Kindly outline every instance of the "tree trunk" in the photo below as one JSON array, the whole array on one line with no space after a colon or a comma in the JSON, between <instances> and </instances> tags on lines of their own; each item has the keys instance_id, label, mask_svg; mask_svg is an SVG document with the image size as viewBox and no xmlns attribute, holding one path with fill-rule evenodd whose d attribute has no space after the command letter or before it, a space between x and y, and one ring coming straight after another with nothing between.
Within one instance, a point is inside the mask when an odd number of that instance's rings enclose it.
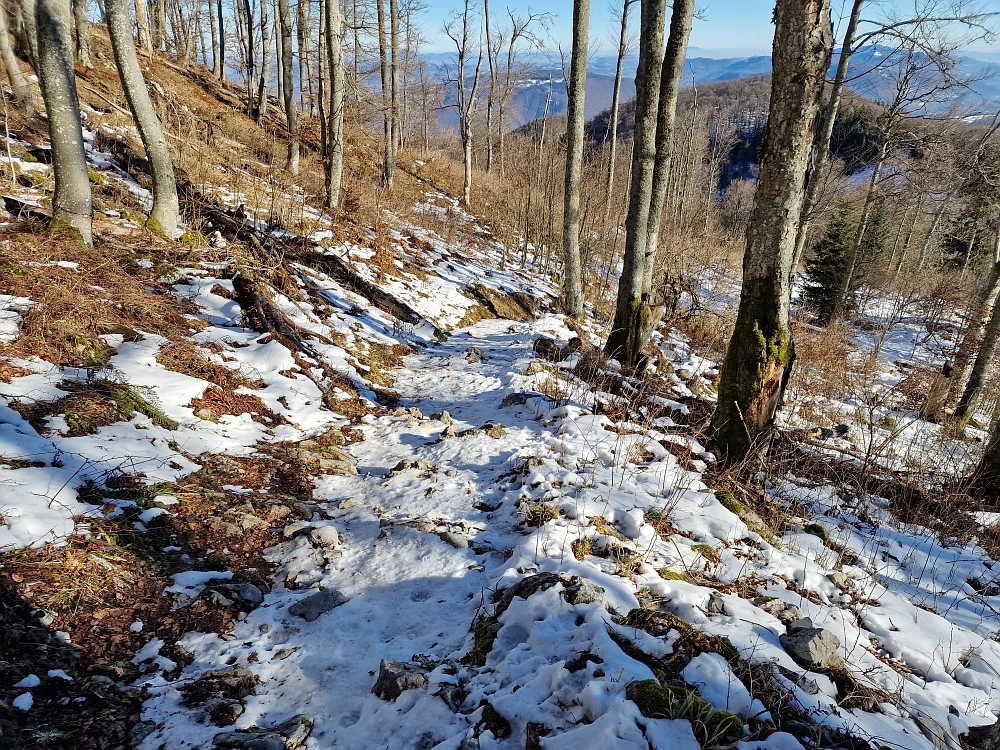
<instances>
[{"instance_id":1,"label":"tree trunk","mask_svg":"<svg viewBox=\"0 0 1000 750\"><path fill-rule=\"evenodd\" d=\"M34 112L33 100L31 88L21 70L16 56L11 45L7 12L5 8L0 3L0 51L17 107L30 117Z\"/></svg>"},{"instance_id":2,"label":"tree trunk","mask_svg":"<svg viewBox=\"0 0 1000 750\"><path fill-rule=\"evenodd\" d=\"M617 147L618 139L617 135L619 115L621 86L623 75L624 60L628 44L628 20L630 8L635 0L624 0L622 10L621 24L615 77L608 133L605 138L609 140L609 165L606 186L606 198L604 216L604 227L606 232L610 224L610 216L613 202L617 160Z\"/></svg>"},{"instance_id":3,"label":"tree trunk","mask_svg":"<svg viewBox=\"0 0 1000 750\"><path fill-rule=\"evenodd\" d=\"M138 48L149 54L153 50L153 46L150 31L146 0L135 0L135 8L136 24L138 35Z\"/></svg>"},{"instance_id":4,"label":"tree trunk","mask_svg":"<svg viewBox=\"0 0 1000 750\"><path fill-rule=\"evenodd\" d=\"M1000 486L1000 414L994 418L989 440L973 481L973 486L979 495L984 499L995 502Z\"/></svg>"},{"instance_id":5,"label":"tree trunk","mask_svg":"<svg viewBox=\"0 0 1000 750\"><path fill-rule=\"evenodd\" d=\"M36 0L22 0L21 5L21 17L24 39L24 47L27 51L29 60L33 68L37 69L39 62L38 37L36 19Z\"/></svg>"},{"instance_id":6,"label":"tree trunk","mask_svg":"<svg viewBox=\"0 0 1000 750\"><path fill-rule=\"evenodd\" d=\"M736 324L726 353L719 383L718 404L711 423L716 443L728 458L739 461L770 431L795 357L789 321L790 274L819 102L833 44L828 0L777 0L774 18L773 70L768 124L761 150L759 178L743 264L741 299Z\"/></svg>"},{"instance_id":7,"label":"tree trunk","mask_svg":"<svg viewBox=\"0 0 1000 750\"><path fill-rule=\"evenodd\" d=\"M225 42L225 26L223 8L223 0L218 0L216 8L218 23L218 39L217 56L218 62L216 74L220 81L224 81L226 77Z\"/></svg>"},{"instance_id":8,"label":"tree trunk","mask_svg":"<svg viewBox=\"0 0 1000 750\"><path fill-rule=\"evenodd\" d=\"M329 158L329 166L327 174L326 205L330 208L338 208L340 204L344 149L343 126L345 83L343 52L342 22L341 18L339 0L324 0L327 11L326 34L326 41L330 81L329 104L329 112L327 120Z\"/></svg>"},{"instance_id":9,"label":"tree trunk","mask_svg":"<svg viewBox=\"0 0 1000 750\"><path fill-rule=\"evenodd\" d=\"M34 18L38 47L37 71L48 118L55 185L51 228L53 232L69 231L80 236L87 245L93 245L92 222L92 198L81 127L80 109L75 80L74 65L71 43L71 9L69 0L35 0Z\"/></svg>"},{"instance_id":10,"label":"tree trunk","mask_svg":"<svg viewBox=\"0 0 1000 750\"><path fill-rule=\"evenodd\" d=\"M133 40L131 20L126 0L106 0L107 23L116 62L123 89L145 149L152 173L154 201L147 224L150 229L170 239L175 238L178 223L179 207L175 178L170 154L161 124L155 112L144 81Z\"/></svg>"},{"instance_id":11,"label":"tree trunk","mask_svg":"<svg viewBox=\"0 0 1000 750\"><path fill-rule=\"evenodd\" d=\"M219 61L218 48L218 27L217 20L213 5L213 0L208 0L208 13L210 24L211 47L212 53L212 64L211 71L214 75L218 74Z\"/></svg>"},{"instance_id":12,"label":"tree trunk","mask_svg":"<svg viewBox=\"0 0 1000 750\"><path fill-rule=\"evenodd\" d=\"M289 0L279 0L279 19L281 31L281 76L283 80L284 105L289 133L287 168L291 174L297 175L299 167L299 128L294 96L294 85L292 61L292 32Z\"/></svg>"},{"instance_id":13,"label":"tree trunk","mask_svg":"<svg viewBox=\"0 0 1000 750\"><path fill-rule=\"evenodd\" d=\"M672 154L677 103L685 59L695 11L694 0L673 0L670 30L660 76L656 145L656 156L644 262L644 280L643 293L648 297L651 291L653 274L656 263L662 214L667 192L669 170ZM651 330L646 326L644 330L640 330L638 338L640 346L644 346ZM643 316L644 320L649 321L648 316Z\"/></svg>"},{"instance_id":14,"label":"tree trunk","mask_svg":"<svg viewBox=\"0 0 1000 750\"><path fill-rule=\"evenodd\" d=\"M401 145L401 93L402 83L400 78L401 74L400 43L400 16L398 4L398 0L389 0L390 22L391 68L391 132L393 143L394 167L398 150Z\"/></svg>"},{"instance_id":15,"label":"tree trunk","mask_svg":"<svg viewBox=\"0 0 1000 750\"><path fill-rule=\"evenodd\" d=\"M956 380L952 387L956 390L962 389L962 393L954 413L954 417L958 424L964 427L970 420L985 382L989 367L992 362L1000 335L1000 305L996 304L1000 296L1000 219L998 219L994 243L994 266L990 276L990 281L980 307L980 314L983 318L985 325L977 326L977 334L969 348L978 343L978 349L974 361L968 369L967 378L964 383L957 380L963 373L958 370L958 361L956 365ZM965 341L973 332L970 328L963 340L961 348L965 349ZM989 306L989 319L986 323L984 314Z\"/></svg>"},{"instance_id":16,"label":"tree trunk","mask_svg":"<svg viewBox=\"0 0 1000 750\"><path fill-rule=\"evenodd\" d=\"M482 59L482 54L480 54L475 71L474 81L462 119L461 126L462 133L464 173L463 182L463 204L467 209L471 207L471 191L473 155L472 116L480 79Z\"/></svg>"},{"instance_id":17,"label":"tree trunk","mask_svg":"<svg viewBox=\"0 0 1000 750\"><path fill-rule=\"evenodd\" d=\"M258 86L256 110L256 118L258 125L262 124L266 115L268 103L268 87L270 74L271 56L270 45L271 24L268 14L268 0L261 0L260 7L261 53L261 69Z\"/></svg>"},{"instance_id":18,"label":"tree trunk","mask_svg":"<svg viewBox=\"0 0 1000 750\"><path fill-rule=\"evenodd\" d=\"M73 5L75 28L75 52L77 62L87 69L94 69L90 54L89 21L87 11L87 0L73 0Z\"/></svg>"},{"instance_id":19,"label":"tree trunk","mask_svg":"<svg viewBox=\"0 0 1000 750\"><path fill-rule=\"evenodd\" d=\"M579 319L583 316L582 274L579 243L580 229L580 192L583 163L583 148L585 117L585 105L589 32L590 0L574 0L573 19L573 44L568 85L567 124L567 146L564 200L563 233L562 239L564 266L564 290L563 309L568 316Z\"/></svg>"},{"instance_id":20,"label":"tree trunk","mask_svg":"<svg viewBox=\"0 0 1000 750\"><path fill-rule=\"evenodd\" d=\"M636 77L635 121L628 210L626 220L626 239L622 273L619 280L615 317L606 346L607 354L629 366L635 366L642 344L636 339L643 326L642 316L649 313L642 299L645 275L644 264L652 196L661 69L664 50L664 32L667 2L663 0L648 0L641 3L641 19L638 67Z\"/></svg>"},{"instance_id":21,"label":"tree trunk","mask_svg":"<svg viewBox=\"0 0 1000 750\"><path fill-rule=\"evenodd\" d=\"M838 114L851 57L854 53L853 46L861 11L866 0L853 0L852 11L842 44L838 65L828 100L821 112L818 137L813 147L812 163L807 174L806 192L796 239L796 243L791 270L793 274L801 261L813 213L819 200L823 176L829 158L832 135Z\"/></svg>"},{"instance_id":22,"label":"tree trunk","mask_svg":"<svg viewBox=\"0 0 1000 750\"><path fill-rule=\"evenodd\" d=\"M487 57L490 76L490 83L487 98L487 111L486 115L487 125L486 129L487 151L487 163L486 168L487 172L491 172L493 168L493 135L494 131L493 110L497 84L496 77L497 62L494 53L492 29L490 19L489 0L484 0L484 20L487 48Z\"/></svg>"},{"instance_id":23,"label":"tree trunk","mask_svg":"<svg viewBox=\"0 0 1000 750\"><path fill-rule=\"evenodd\" d=\"M284 47L281 23L280 0L275 0L274 5L274 9L275 13L274 17L275 37L276 58L278 62L279 69L279 73L277 77L277 91L278 99L284 107L285 95L285 85L283 67L283 49Z\"/></svg>"},{"instance_id":24,"label":"tree trunk","mask_svg":"<svg viewBox=\"0 0 1000 750\"><path fill-rule=\"evenodd\" d=\"M309 53L309 29L308 6L307 0L298 0L296 8L296 28L298 48L299 92L299 103L300 109L305 110L305 94L309 77L307 68Z\"/></svg>"},{"instance_id":25,"label":"tree trunk","mask_svg":"<svg viewBox=\"0 0 1000 750\"><path fill-rule=\"evenodd\" d=\"M393 186L396 158L391 106L392 76L390 65L385 13L385 0L376 0L381 81L381 94L383 113L383 121L384 139L382 181L383 186L391 191Z\"/></svg>"}]
</instances>

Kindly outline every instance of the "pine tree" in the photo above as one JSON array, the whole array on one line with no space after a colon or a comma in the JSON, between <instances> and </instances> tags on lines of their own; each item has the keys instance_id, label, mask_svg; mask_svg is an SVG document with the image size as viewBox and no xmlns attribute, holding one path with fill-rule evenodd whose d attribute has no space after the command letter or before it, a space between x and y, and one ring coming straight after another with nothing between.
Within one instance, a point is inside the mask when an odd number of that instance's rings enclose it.
<instances>
[{"instance_id":1,"label":"pine tree","mask_svg":"<svg viewBox=\"0 0 1000 750\"><path fill-rule=\"evenodd\" d=\"M816 313L820 322L825 323L830 321L835 311L840 284L849 267L850 252L855 240L858 226L848 206L842 206L831 222L826 235L816 242L812 249L812 257L806 261L806 284L802 297L804 304ZM851 292L852 298L856 287Z\"/></svg>"}]
</instances>

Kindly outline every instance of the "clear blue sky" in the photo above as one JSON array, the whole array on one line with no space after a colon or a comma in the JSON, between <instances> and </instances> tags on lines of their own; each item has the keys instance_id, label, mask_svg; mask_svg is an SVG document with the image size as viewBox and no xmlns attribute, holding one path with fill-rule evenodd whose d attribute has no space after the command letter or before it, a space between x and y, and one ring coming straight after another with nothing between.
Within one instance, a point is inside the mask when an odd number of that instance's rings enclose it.
<instances>
[{"instance_id":1,"label":"clear blue sky","mask_svg":"<svg viewBox=\"0 0 1000 750\"><path fill-rule=\"evenodd\" d=\"M695 21L691 41L695 56L701 52L707 56L722 57L770 54L773 31L771 20L774 3L770 0L702 0L697 4L703 18ZM554 15L551 32L553 38L567 47L571 39L572 0L490 0L493 17L505 17L505 9L509 7L521 14L529 8L533 11L548 11ZM447 39L441 40L440 30L451 9L458 6L458 0L429 0L427 14L423 25L431 40L430 48L434 51L448 51ZM608 0L591 0L591 38L593 43L606 50L612 50L614 27L608 7ZM879 5L896 6L901 12L920 0L872 0L873 11ZM849 11L849 3L844 0L832 0L835 20ZM991 11L1000 12L1000 0L980 0ZM638 29L638 8L633 5L632 16L634 29ZM622 0L612 0L617 6Z\"/></svg>"}]
</instances>

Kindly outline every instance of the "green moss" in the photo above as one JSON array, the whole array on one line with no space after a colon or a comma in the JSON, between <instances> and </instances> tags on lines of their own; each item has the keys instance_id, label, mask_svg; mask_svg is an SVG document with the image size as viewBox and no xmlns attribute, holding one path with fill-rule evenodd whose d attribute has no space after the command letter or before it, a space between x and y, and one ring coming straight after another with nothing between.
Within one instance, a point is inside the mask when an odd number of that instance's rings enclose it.
<instances>
[{"instance_id":1,"label":"green moss","mask_svg":"<svg viewBox=\"0 0 1000 750\"><path fill-rule=\"evenodd\" d=\"M738 516L742 516L745 512L744 506L738 501L733 493L728 491L721 491L716 493L716 496L720 503L728 510Z\"/></svg>"},{"instance_id":2,"label":"green moss","mask_svg":"<svg viewBox=\"0 0 1000 750\"><path fill-rule=\"evenodd\" d=\"M180 242L193 248L202 248L209 245L209 241L201 232L194 230L188 230L181 235L179 239Z\"/></svg>"},{"instance_id":3,"label":"green moss","mask_svg":"<svg viewBox=\"0 0 1000 750\"><path fill-rule=\"evenodd\" d=\"M693 691L677 685L663 686L654 680L644 680L631 684L626 691L626 697L635 703L643 715L649 718L684 719L689 720L696 737L702 746L728 745L737 742L745 736L742 719L729 712L715 710L709 702Z\"/></svg>"},{"instance_id":4,"label":"green moss","mask_svg":"<svg viewBox=\"0 0 1000 750\"><path fill-rule=\"evenodd\" d=\"M660 577L665 580L685 580L685 576L683 574L673 571L671 571L666 568L662 568L657 571Z\"/></svg>"},{"instance_id":5,"label":"green moss","mask_svg":"<svg viewBox=\"0 0 1000 750\"><path fill-rule=\"evenodd\" d=\"M20 156L20 161L27 163L38 163L38 159L30 153L26 152Z\"/></svg>"},{"instance_id":6,"label":"green moss","mask_svg":"<svg viewBox=\"0 0 1000 750\"><path fill-rule=\"evenodd\" d=\"M753 603L758 606L777 599L777 597L771 596L761 596L753 598Z\"/></svg>"},{"instance_id":7,"label":"green moss","mask_svg":"<svg viewBox=\"0 0 1000 750\"><path fill-rule=\"evenodd\" d=\"M105 367L116 350L100 339L91 339L74 334L68 334L65 339L70 345L73 353L86 369L99 369Z\"/></svg>"},{"instance_id":8,"label":"green moss","mask_svg":"<svg viewBox=\"0 0 1000 750\"><path fill-rule=\"evenodd\" d=\"M806 533L819 537L825 544L830 540L826 530L822 525L816 523L806 524L803 530Z\"/></svg>"},{"instance_id":9,"label":"green moss","mask_svg":"<svg viewBox=\"0 0 1000 750\"><path fill-rule=\"evenodd\" d=\"M87 168L89 181L93 184L100 186L106 185L107 180L106 176L94 169L90 167Z\"/></svg>"},{"instance_id":10,"label":"green moss","mask_svg":"<svg viewBox=\"0 0 1000 750\"><path fill-rule=\"evenodd\" d=\"M157 218L151 215L145 220L145 227L159 236L164 237L166 236L161 223Z\"/></svg>"},{"instance_id":11,"label":"green moss","mask_svg":"<svg viewBox=\"0 0 1000 750\"><path fill-rule=\"evenodd\" d=\"M487 436L494 439L498 439L502 437L506 434L505 428L500 425L491 425L486 431Z\"/></svg>"},{"instance_id":12,"label":"green moss","mask_svg":"<svg viewBox=\"0 0 1000 750\"><path fill-rule=\"evenodd\" d=\"M719 560L718 552L712 547L706 544L696 544L691 547L692 551L699 553L703 558L712 563L717 563Z\"/></svg>"}]
</instances>

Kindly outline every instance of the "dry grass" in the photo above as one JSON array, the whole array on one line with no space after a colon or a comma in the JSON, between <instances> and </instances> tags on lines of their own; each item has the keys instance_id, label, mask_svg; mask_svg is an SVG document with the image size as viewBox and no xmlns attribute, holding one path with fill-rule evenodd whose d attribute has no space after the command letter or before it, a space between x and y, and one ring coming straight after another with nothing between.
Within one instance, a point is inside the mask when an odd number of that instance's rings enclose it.
<instances>
[{"instance_id":1,"label":"dry grass","mask_svg":"<svg viewBox=\"0 0 1000 750\"><path fill-rule=\"evenodd\" d=\"M249 414L253 421L272 426L286 423L285 419L268 408L260 398L252 394L237 393L212 386L199 398L193 399L188 406L198 412L206 409L211 415L206 415L208 419L216 420L223 415L230 415L239 416L243 414Z\"/></svg>"},{"instance_id":2,"label":"dry grass","mask_svg":"<svg viewBox=\"0 0 1000 750\"><path fill-rule=\"evenodd\" d=\"M256 390L263 386L263 381L245 374L239 370L211 361L209 349L194 344L188 340L178 340L161 347L156 356L157 361L169 370L211 382L225 391L233 391L237 388L242 387Z\"/></svg>"}]
</instances>

